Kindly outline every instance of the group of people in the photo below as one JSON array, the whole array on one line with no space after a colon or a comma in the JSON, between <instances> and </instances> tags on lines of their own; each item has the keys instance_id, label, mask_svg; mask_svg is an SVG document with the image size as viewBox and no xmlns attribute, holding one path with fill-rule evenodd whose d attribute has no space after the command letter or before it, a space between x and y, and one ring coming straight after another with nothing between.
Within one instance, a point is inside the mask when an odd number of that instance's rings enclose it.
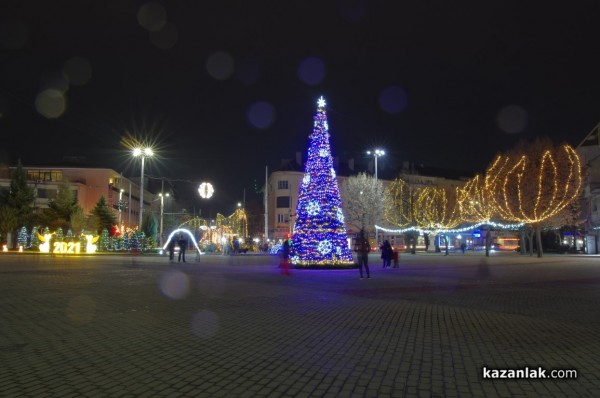
<instances>
[{"instance_id":1,"label":"group of people","mask_svg":"<svg viewBox=\"0 0 600 398\"><path fill-rule=\"evenodd\" d=\"M184 264L186 261L185 256L185 252L187 247L188 241L186 237L182 234L179 234L176 240L174 236L168 243L169 261L174 261L175 243L179 246L178 262L181 262L183 260Z\"/></svg>"},{"instance_id":2,"label":"group of people","mask_svg":"<svg viewBox=\"0 0 600 398\"><path fill-rule=\"evenodd\" d=\"M370 272L368 264L368 256L371 250L369 240L365 237L363 229L360 233L355 242L355 246L354 250L357 254L358 264L360 276L360 280L364 278L363 269L365 270L367 279L370 279ZM392 259L394 259L394 267L397 267L397 256L388 240L385 240L381 247L381 257L383 261L383 268L390 267Z\"/></svg>"}]
</instances>

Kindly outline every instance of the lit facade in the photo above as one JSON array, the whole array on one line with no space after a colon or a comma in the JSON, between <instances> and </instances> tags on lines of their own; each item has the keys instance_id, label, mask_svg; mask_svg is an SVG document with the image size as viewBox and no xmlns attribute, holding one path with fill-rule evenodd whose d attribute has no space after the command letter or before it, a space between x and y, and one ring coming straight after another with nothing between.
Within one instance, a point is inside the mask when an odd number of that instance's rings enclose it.
<instances>
[{"instance_id":1,"label":"lit facade","mask_svg":"<svg viewBox=\"0 0 600 398\"><path fill-rule=\"evenodd\" d=\"M56 196L61 183L65 180L69 181L79 204L87 215L95 207L101 196L105 198L108 205L113 211L117 220L119 216L119 202L123 199L124 207L121 212L121 223L134 228L138 226L140 206L140 185L126 178L119 173L111 169L99 168L49 167L22 166L30 187L34 188L35 200L34 207L38 212L48 207L48 203ZM155 198L153 194L144 189L144 211L150 211ZM10 186L12 173L15 168L11 167L8 172L0 178L0 186L6 187Z\"/></svg>"}]
</instances>

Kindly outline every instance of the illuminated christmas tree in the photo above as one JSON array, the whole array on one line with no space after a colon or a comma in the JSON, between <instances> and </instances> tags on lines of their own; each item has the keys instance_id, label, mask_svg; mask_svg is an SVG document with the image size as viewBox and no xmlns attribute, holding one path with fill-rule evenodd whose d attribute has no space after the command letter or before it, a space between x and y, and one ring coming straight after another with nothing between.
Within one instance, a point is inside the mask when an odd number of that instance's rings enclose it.
<instances>
[{"instance_id":1,"label":"illuminated christmas tree","mask_svg":"<svg viewBox=\"0 0 600 398\"><path fill-rule=\"evenodd\" d=\"M23 226L19 231L18 238L17 236L17 241L18 245L24 247L24 248L27 247L28 237L28 235L26 227Z\"/></svg>"},{"instance_id":2,"label":"illuminated christmas tree","mask_svg":"<svg viewBox=\"0 0 600 398\"><path fill-rule=\"evenodd\" d=\"M300 267L315 266L341 266L353 264L353 257L349 249L336 173L333 167L333 160L330 149L329 130L325 105L325 101L322 96L318 101L318 106L314 121L313 131L311 135L304 175L300 188L297 206L296 218L290 251L290 259L293 264Z\"/></svg>"}]
</instances>

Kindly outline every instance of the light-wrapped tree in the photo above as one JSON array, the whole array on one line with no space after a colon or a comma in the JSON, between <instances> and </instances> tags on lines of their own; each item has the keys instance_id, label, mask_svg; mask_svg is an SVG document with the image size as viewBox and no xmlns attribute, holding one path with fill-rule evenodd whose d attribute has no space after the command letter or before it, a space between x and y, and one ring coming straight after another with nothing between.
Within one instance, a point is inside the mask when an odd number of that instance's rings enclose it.
<instances>
[{"instance_id":1,"label":"light-wrapped tree","mask_svg":"<svg viewBox=\"0 0 600 398\"><path fill-rule=\"evenodd\" d=\"M543 255L541 240L541 230L543 223L555 216L577 200L582 188L582 166L578 155L570 145L566 144L555 147L549 139L536 139L533 143L522 143L505 155L499 155L488 169L486 177L493 181L491 192L497 210L504 220L528 224L535 231L538 257Z\"/></svg>"}]
</instances>

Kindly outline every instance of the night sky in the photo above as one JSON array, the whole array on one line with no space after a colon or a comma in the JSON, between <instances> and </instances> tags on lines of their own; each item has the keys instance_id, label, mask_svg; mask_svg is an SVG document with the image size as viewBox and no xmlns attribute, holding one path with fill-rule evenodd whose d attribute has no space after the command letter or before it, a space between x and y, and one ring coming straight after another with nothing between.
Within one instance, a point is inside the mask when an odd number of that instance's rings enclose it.
<instances>
[{"instance_id":1,"label":"night sky","mask_svg":"<svg viewBox=\"0 0 600 398\"><path fill-rule=\"evenodd\" d=\"M293 158L298 150L306 154L317 98L322 95L327 99L333 155L365 160L365 150L380 147L388 153L379 162L380 171L390 177L403 161L474 172L483 171L496 153L511 147L519 140L545 135L556 141L577 145L600 120L599 2L451 1L226 1L53 1L9 0L0 5L0 158L14 165L19 158L27 165L62 164L65 157L85 158L85 165L111 168L130 176L139 176L139 161L134 161L127 149L128 136L153 145L159 157L145 163L148 176L168 178L181 197L193 197L199 206L210 206L197 198L197 183L210 180L217 190L210 207L228 214L245 193L251 201L254 179L263 184L265 167L278 168L281 158Z\"/></svg>"}]
</instances>

